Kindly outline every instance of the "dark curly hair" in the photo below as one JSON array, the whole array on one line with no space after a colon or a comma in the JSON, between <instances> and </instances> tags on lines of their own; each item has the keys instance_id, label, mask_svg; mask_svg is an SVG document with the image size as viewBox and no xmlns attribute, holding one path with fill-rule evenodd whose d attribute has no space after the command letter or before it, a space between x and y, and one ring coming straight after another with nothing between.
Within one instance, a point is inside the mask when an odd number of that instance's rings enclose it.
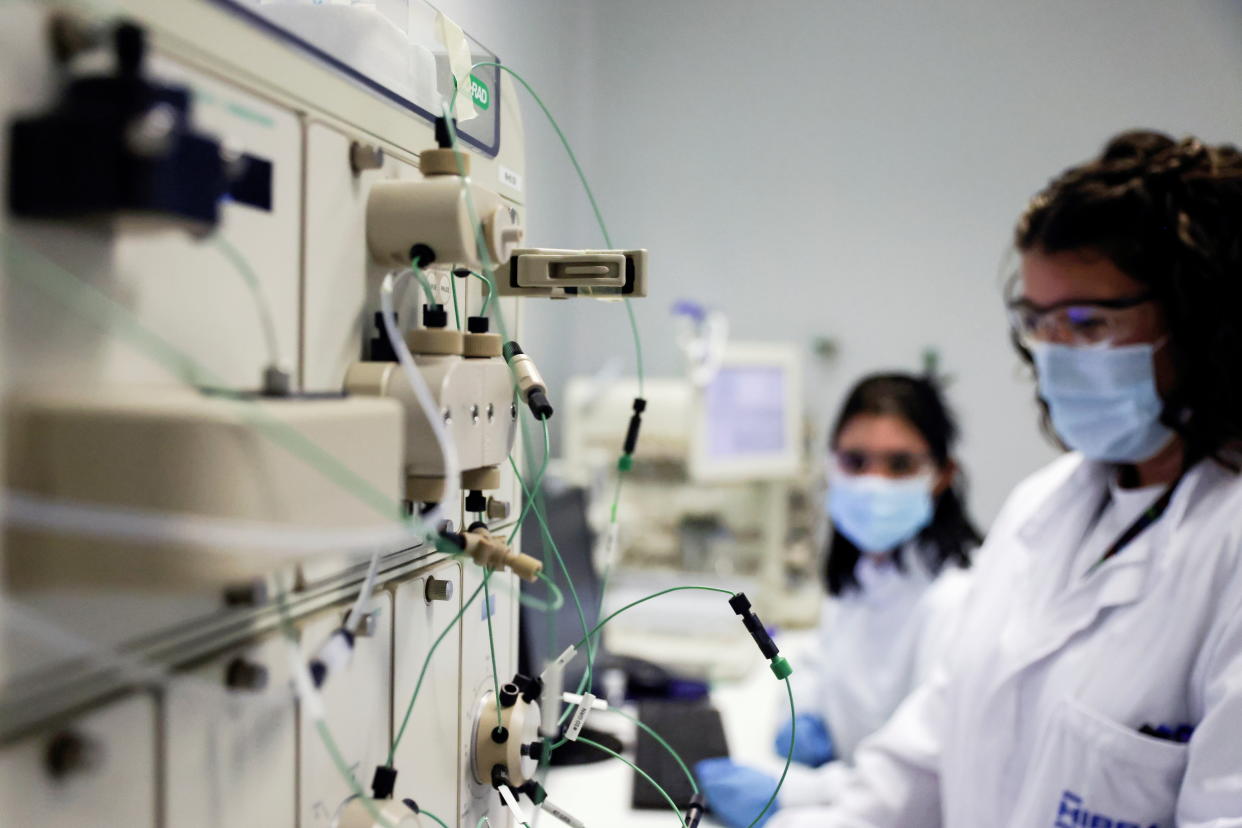
<instances>
[{"instance_id":1,"label":"dark curly hair","mask_svg":"<svg viewBox=\"0 0 1242 828\"><path fill-rule=\"evenodd\" d=\"M893 415L905 421L923 437L937 466L943 468L951 462L953 448L959 435L954 417L934 379L897 373L871 375L862 379L847 396L832 431L829 449L836 447L840 434L848 422L858 415ZM919 549L929 570L936 574L948 561L966 569L971 563L971 550L981 542L980 534L967 514L964 504L964 477L959 471L953 483L938 496L932 520L918 535ZM828 593L835 596L860 587L854 570L862 553L843 533L833 531L823 572ZM903 570L902 549L894 551L894 565Z\"/></svg>"},{"instance_id":2,"label":"dark curly hair","mask_svg":"<svg viewBox=\"0 0 1242 828\"><path fill-rule=\"evenodd\" d=\"M1236 470L1236 463L1221 453L1236 450L1242 438L1242 154L1232 145L1209 146L1192 137L1177 141L1160 132L1136 130L1114 136L1096 159L1065 171L1034 197L1015 227L1016 250L1052 253L1079 251L1102 255L1130 277L1148 287L1166 318L1177 384L1166 397L1161 421L1183 438L1187 462L1209 456ZM1028 363L1031 355L1019 347Z\"/></svg>"}]
</instances>

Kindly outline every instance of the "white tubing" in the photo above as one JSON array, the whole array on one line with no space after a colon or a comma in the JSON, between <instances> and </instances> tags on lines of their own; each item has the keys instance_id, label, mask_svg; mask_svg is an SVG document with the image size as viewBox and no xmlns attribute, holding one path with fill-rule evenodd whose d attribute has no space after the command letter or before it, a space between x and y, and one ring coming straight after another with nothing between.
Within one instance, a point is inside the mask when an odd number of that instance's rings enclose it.
<instances>
[{"instance_id":1,"label":"white tubing","mask_svg":"<svg viewBox=\"0 0 1242 828\"><path fill-rule=\"evenodd\" d=\"M586 696L570 692L563 692L560 697L563 702L577 706L586 703ZM591 695L589 705L591 709L599 711L607 711L610 707L605 700L597 698Z\"/></svg>"},{"instance_id":2,"label":"white tubing","mask_svg":"<svg viewBox=\"0 0 1242 828\"><path fill-rule=\"evenodd\" d=\"M511 789L506 785L502 785L499 789L500 796L519 824L527 824L528 821L521 809L518 802Z\"/></svg>"},{"instance_id":3,"label":"white tubing","mask_svg":"<svg viewBox=\"0 0 1242 828\"><path fill-rule=\"evenodd\" d=\"M265 522L226 519L193 514L161 512L125 507L100 506L45 498L13 490L4 490L0 504L3 523L20 528L92 537L105 537L146 544L182 544L197 547L213 554L231 554L239 549L303 560L309 554L383 548L412 541L409 530L397 523L349 528L308 529Z\"/></svg>"},{"instance_id":4,"label":"white tubing","mask_svg":"<svg viewBox=\"0 0 1242 828\"><path fill-rule=\"evenodd\" d=\"M560 700L563 689L563 671L553 661L544 671L540 678L544 684L544 688L540 698L540 718L539 733L546 739L555 739L558 730L557 723Z\"/></svg>"},{"instance_id":5,"label":"white tubing","mask_svg":"<svg viewBox=\"0 0 1242 828\"><path fill-rule=\"evenodd\" d=\"M549 798L545 798L539 807L571 828L586 828L583 822L570 814L562 808L554 803Z\"/></svg>"},{"instance_id":6,"label":"white tubing","mask_svg":"<svg viewBox=\"0 0 1242 828\"><path fill-rule=\"evenodd\" d=\"M373 592L377 576L380 553L377 549L372 555L364 581L357 598L346 616L343 626L351 633L356 633L365 614L365 607Z\"/></svg>"},{"instance_id":7,"label":"white tubing","mask_svg":"<svg viewBox=\"0 0 1242 828\"><path fill-rule=\"evenodd\" d=\"M572 644L564 650L556 660L548 664L543 674L541 674L540 679L547 683L551 670L563 670L564 666L571 661L578 651Z\"/></svg>"},{"instance_id":8,"label":"white tubing","mask_svg":"<svg viewBox=\"0 0 1242 828\"><path fill-rule=\"evenodd\" d=\"M296 640L286 637L286 648L295 694L301 704L302 712L314 722L324 721L326 713L321 696L315 687L307 663Z\"/></svg>"},{"instance_id":9,"label":"white tubing","mask_svg":"<svg viewBox=\"0 0 1242 828\"><path fill-rule=\"evenodd\" d=\"M444 504L456 504L460 499L460 461L450 432L445 428L440 411L398 328L394 310L393 295L397 279L410 276L410 271L406 270L397 275L390 271L385 277L380 289L381 311L386 335L409 381L418 402L428 422L442 454L445 473L445 487L443 499L431 512L423 516L424 522L433 526L445 516Z\"/></svg>"},{"instance_id":10,"label":"white tubing","mask_svg":"<svg viewBox=\"0 0 1242 828\"><path fill-rule=\"evenodd\" d=\"M353 650L353 642L344 631L337 629L330 636L318 652L315 659L324 669L324 674L320 683L325 683L334 674L345 671L352 660Z\"/></svg>"}]
</instances>

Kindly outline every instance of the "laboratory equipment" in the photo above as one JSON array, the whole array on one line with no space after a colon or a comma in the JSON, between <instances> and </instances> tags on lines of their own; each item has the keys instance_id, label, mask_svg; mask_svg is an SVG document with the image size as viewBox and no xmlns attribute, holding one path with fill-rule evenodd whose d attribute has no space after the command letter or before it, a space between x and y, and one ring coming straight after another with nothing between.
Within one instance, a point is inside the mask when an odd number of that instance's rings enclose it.
<instances>
[{"instance_id":1,"label":"laboratory equipment","mask_svg":"<svg viewBox=\"0 0 1242 828\"><path fill-rule=\"evenodd\" d=\"M802 431L803 420L800 363L798 351L789 345L732 343L727 347L712 377L692 395L689 458L689 474L697 481L743 481L791 479L796 476L803 458Z\"/></svg>"},{"instance_id":2,"label":"laboratory equipment","mask_svg":"<svg viewBox=\"0 0 1242 828\"><path fill-rule=\"evenodd\" d=\"M515 248L503 259L497 273L497 288L501 295L543 296L565 300L580 295L606 299L639 298L647 296L647 250L564 250Z\"/></svg>"},{"instance_id":3,"label":"laboratory equipment","mask_svg":"<svg viewBox=\"0 0 1242 828\"><path fill-rule=\"evenodd\" d=\"M638 298L647 295L647 251L527 248L523 126L510 69L424 0L322 3L297 0L122 0L101 4L6 3L0 45L9 68L0 89L9 152L0 229L6 262L0 323L4 479L0 574L0 813L23 824L123 826L504 826L526 821L531 804L578 826L534 780L564 698L548 672L517 673L518 580L544 579L544 564L521 550L518 428L547 426L556 397L520 345L519 297Z\"/></svg>"},{"instance_id":4,"label":"laboratory equipment","mask_svg":"<svg viewBox=\"0 0 1242 828\"><path fill-rule=\"evenodd\" d=\"M797 350L790 345L730 343L713 378L703 388L686 379L648 378L644 386L647 405L642 447L621 497L629 517L619 529L619 568L611 582L609 606L618 606L641 594L679 583L710 583L754 589L766 615L778 624L811 625L818 616L820 591L816 571L823 520L819 505L822 476L803 413ZM737 675L751 667L751 654L703 623L699 597L687 596L674 608L631 614L608 629L607 644L614 653L649 658L672 669L718 675ZM566 390L565 469L566 478L600 492L593 505L593 522L601 527L606 518L604 505L613 485L612 435L624 425L624 401L637 393L637 382L622 379L600 387L587 378L574 378Z\"/></svg>"},{"instance_id":5,"label":"laboratory equipment","mask_svg":"<svg viewBox=\"0 0 1242 828\"><path fill-rule=\"evenodd\" d=\"M519 490L507 464L518 419L499 333L483 324L506 318L520 339L516 300L485 294L482 278L459 286L463 323L449 317L451 270L506 258L524 234L524 149L516 88L502 82L495 58L422 0L345 4L123 0L108 4L6 3L0 43L8 68L0 98L9 151L0 228L5 254L3 315L4 526L0 616L0 820L52 826L387 825L506 823L508 812L490 781L475 778L469 734L494 672L515 669L517 606L510 567L535 578L540 566L504 540ZM395 302L400 338L419 360L415 374L372 354L372 339L395 344L375 320L388 272L421 264L424 283ZM434 526L420 505L437 499L410 479L445 475L450 466L460 471L446 488L487 492L480 522L466 518L464 500L444 498ZM441 440L415 398L422 385L434 385L435 421L452 420L450 441ZM442 119L455 84L466 88L475 116L457 99L457 124ZM392 789L379 796L369 788L376 767L393 768ZM416 312L414 296L440 308L440 325ZM485 612L479 613L482 565L493 566Z\"/></svg>"}]
</instances>

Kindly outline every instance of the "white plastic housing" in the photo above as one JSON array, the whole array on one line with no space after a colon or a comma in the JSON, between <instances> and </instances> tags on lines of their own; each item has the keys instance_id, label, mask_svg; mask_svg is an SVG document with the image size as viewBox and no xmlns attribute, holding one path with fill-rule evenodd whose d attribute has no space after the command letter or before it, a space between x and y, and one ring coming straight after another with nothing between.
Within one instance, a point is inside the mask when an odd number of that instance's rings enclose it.
<instances>
[{"instance_id":1,"label":"white plastic housing","mask_svg":"<svg viewBox=\"0 0 1242 828\"><path fill-rule=\"evenodd\" d=\"M482 267L471 223L470 214L459 176L430 176L418 181L380 181L373 185L367 204L367 244L372 257L381 266L406 266L410 264L412 248L420 244L430 247L437 263L448 263L477 268ZM483 228L489 255L493 262L507 261L511 251L521 243L525 232L515 221L513 212L496 193L474 184L470 184L474 205Z\"/></svg>"},{"instance_id":2,"label":"white plastic housing","mask_svg":"<svg viewBox=\"0 0 1242 828\"><path fill-rule=\"evenodd\" d=\"M247 403L185 389L159 390L119 386L28 395L10 400L7 441L8 485L16 491L71 504L258 522L312 530L373 528L386 522L370 503L345 491L329 473L315 468L324 454L396 504L403 495L399 460L402 411L389 401L364 398L302 400L280 398ZM212 549L190 544L136 544L124 540L10 528L6 535L7 566L14 583L33 585L46 580L85 583L230 583L265 574L280 560L259 550ZM281 440L264 436L265 430L280 431L315 446L314 454L299 457Z\"/></svg>"},{"instance_id":3,"label":"white plastic housing","mask_svg":"<svg viewBox=\"0 0 1242 828\"><path fill-rule=\"evenodd\" d=\"M568 298L579 295L602 299L641 298L647 295L648 252L644 249L624 250L570 250L516 247L497 269L496 282L499 294L514 296L542 296L554 298Z\"/></svg>"},{"instance_id":4,"label":"white plastic housing","mask_svg":"<svg viewBox=\"0 0 1242 828\"><path fill-rule=\"evenodd\" d=\"M516 432L511 379L505 363L500 358L468 359L454 355L445 356L415 355L415 361L441 413L448 412L448 422L460 460L460 466L463 471L503 465L512 448ZM346 387L352 394L389 397L401 403L406 412L404 460L407 475L419 477L442 476L445 472L443 457L434 435L405 373L397 362L364 362L353 365L346 376Z\"/></svg>"}]
</instances>

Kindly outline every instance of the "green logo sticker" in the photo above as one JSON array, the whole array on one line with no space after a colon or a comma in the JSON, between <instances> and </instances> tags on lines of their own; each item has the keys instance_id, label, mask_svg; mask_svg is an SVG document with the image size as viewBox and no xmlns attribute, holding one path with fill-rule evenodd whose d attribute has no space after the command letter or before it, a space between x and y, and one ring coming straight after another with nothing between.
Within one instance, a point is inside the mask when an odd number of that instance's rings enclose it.
<instances>
[{"instance_id":1,"label":"green logo sticker","mask_svg":"<svg viewBox=\"0 0 1242 828\"><path fill-rule=\"evenodd\" d=\"M490 90L486 83L471 73L470 80L471 96L476 107L482 110L487 110L490 105Z\"/></svg>"}]
</instances>

